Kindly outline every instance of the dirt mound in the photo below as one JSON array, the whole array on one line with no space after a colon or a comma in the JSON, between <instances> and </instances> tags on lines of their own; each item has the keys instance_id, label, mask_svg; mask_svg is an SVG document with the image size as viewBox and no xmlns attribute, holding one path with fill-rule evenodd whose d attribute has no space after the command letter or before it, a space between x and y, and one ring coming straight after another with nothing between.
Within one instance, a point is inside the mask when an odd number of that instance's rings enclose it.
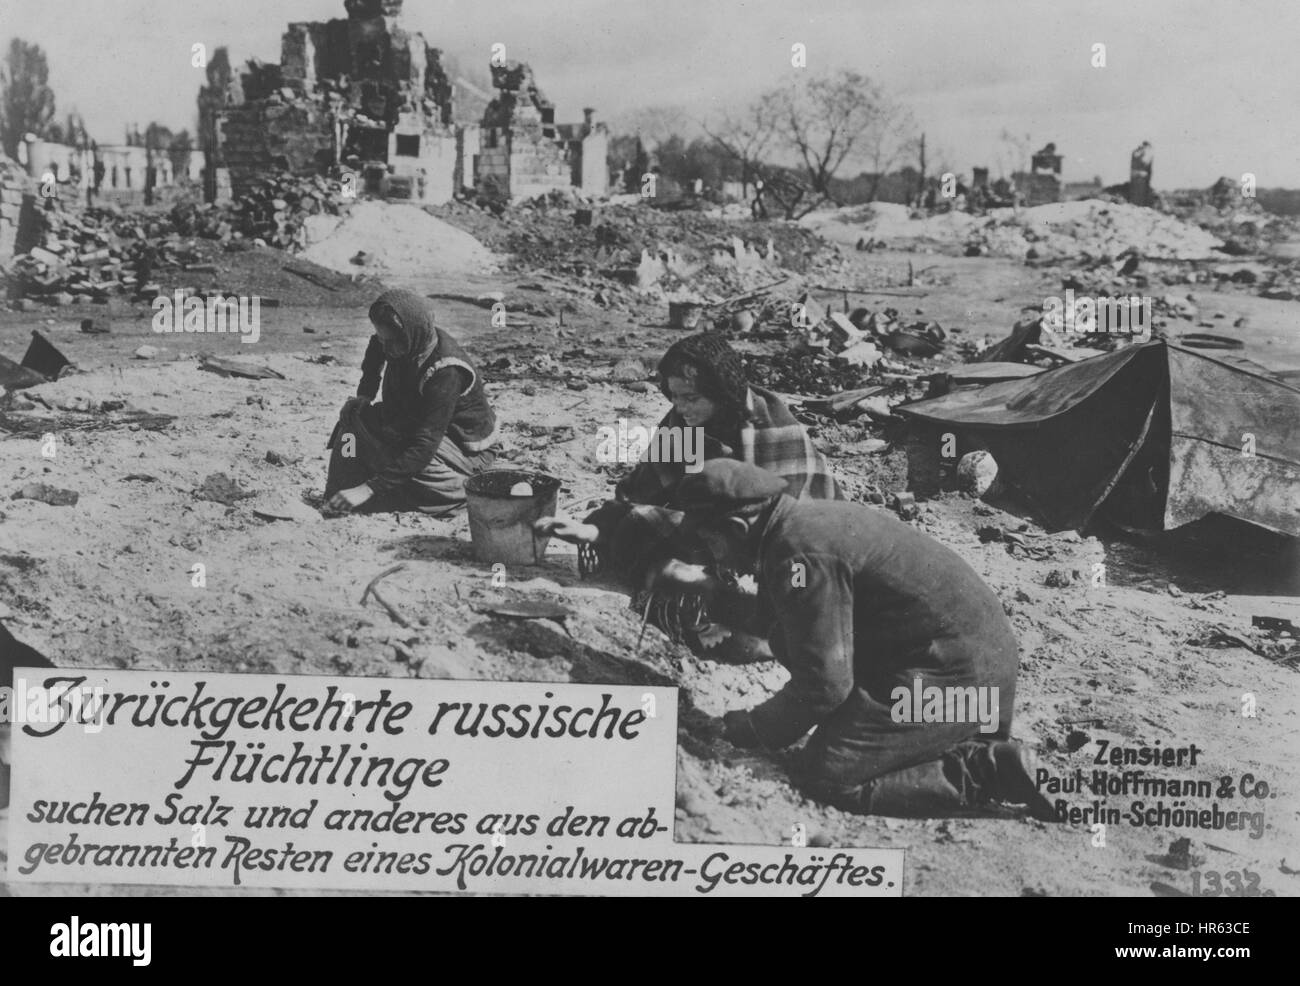
<instances>
[{"instance_id":1,"label":"dirt mound","mask_svg":"<svg viewBox=\"0 0 1300 986\"><path fill-rule=\"evenodd\" d=\"M346 217L330 228L322 224L313 224L308 231L323 237L308 246L301 256L330 269L346 273L367 269L397 276L419 276L433 270L454 273L480 273L495 266L499 258L472 236L414 206L365 201L357 204Z\"/></svg>"}]
</instances>

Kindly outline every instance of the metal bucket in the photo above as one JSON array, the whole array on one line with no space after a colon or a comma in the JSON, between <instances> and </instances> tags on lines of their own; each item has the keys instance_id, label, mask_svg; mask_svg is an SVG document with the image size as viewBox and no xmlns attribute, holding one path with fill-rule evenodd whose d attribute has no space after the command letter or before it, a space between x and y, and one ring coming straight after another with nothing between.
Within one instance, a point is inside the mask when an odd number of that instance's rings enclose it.
<instances>
[{"instance_id":1,"label":"metal bucket","mask_svg":"<svg viewBox=\"0 0 1300 986\"><path fill-rule=\"evenodd\" d=\"M539 564L544 558L549 536L536 536L532 524L541 517L556 514L560 479L539 472L509 469L492 469L466 479L467 511L475 558L488 564ZM511 488L521 482L529 482L533 491L531 496L510 495Z\"/></svg>"}]
</instances>

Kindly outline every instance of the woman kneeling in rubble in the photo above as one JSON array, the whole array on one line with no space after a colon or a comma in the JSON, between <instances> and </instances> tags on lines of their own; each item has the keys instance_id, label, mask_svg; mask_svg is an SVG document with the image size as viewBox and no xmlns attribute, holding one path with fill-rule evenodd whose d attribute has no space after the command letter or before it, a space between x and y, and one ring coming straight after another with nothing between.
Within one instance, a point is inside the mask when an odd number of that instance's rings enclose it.
<instances>
[{"instance_id":1,"label":"woman kneeling in rubble","mask_svg":"<svg viewBox=\"0 0 1300 986\"><path fill-rule=\"evenodd\" d=\"M673 403L632 473L616 485L615 498L580 522L561 517L542 518L536 529L579 545L579 562L584 574L600 573L612 576L633 594L633 606L677 642L684 642L697 652L729 661L770 658L766 643L729 630L727 625L741 625L753 596L739 591L715 605L712 620L699 593L671 589L683 566L707 565L710 557L703 545L681 531L682 512L673 508L677 486L688 472L698 472L705 459L737 458L783 477L795 499L844 499L825 460L783 402L771 391L747 383L740 357L719 334L707 332L678 341L666 353L657 367L660 390ZM685 449L698 450L700 443L684 440L685 429L703 429L703 454L686 461ZM674 440L678 455L664 453Z\"/></svg>"},{"instance_id":2,"label":"woman kneeling in rubble","mask_svg":"<svg viewBox=\"0 0 1300 986\"><path fill-rule=\"evenodd\" d=\"M368 313L375 330L365 353L357 395L345 402L328 446L332 451L325 491L327 509L335 512L411 510L438 516L453 511L465 503L464 480L494 464L498 437L494 413L487 401L482 380L456 339L435 327L433 311L425 300L412 292L394 289L379 296ZM379 390L382 371L382 401L371 404Z\"/></svg>"}]
</instances>

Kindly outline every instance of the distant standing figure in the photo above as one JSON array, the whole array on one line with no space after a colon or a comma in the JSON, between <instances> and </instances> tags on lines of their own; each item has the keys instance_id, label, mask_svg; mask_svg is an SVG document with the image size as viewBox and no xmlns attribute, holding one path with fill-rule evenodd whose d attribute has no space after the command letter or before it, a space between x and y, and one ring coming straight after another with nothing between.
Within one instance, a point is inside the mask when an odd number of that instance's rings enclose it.
<instances>
[{"instance_id":1,"label":"distant standing figure","mask_svg":"<svg viewBox=\"0 0 1300 986\"><path fill-rule=\"evenodd\" d=\"M1153 154L1150 142L1145 141L1132 152L1129 198L1131 203L1140 206L1150 206L1152 199L1152 187L1151 182Z\"/></svg>"}]
</instances>

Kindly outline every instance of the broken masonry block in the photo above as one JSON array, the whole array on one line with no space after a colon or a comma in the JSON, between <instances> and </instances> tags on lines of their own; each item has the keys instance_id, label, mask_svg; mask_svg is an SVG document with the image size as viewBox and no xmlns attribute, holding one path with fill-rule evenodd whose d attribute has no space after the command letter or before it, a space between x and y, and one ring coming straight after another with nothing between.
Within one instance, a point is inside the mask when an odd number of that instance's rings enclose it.
<instances>
[{"instance_id":1,"label":"broken masonry block","mask_svg":"<svg viewBox=\"0 0 1300 986\"><path fill-rule=\"evenodd\" d=\"M911 520L919 515L919 510L913 493L904 491L889 495L887 506L896 512L902 520Z\"/></svg>"}]
</instances>

